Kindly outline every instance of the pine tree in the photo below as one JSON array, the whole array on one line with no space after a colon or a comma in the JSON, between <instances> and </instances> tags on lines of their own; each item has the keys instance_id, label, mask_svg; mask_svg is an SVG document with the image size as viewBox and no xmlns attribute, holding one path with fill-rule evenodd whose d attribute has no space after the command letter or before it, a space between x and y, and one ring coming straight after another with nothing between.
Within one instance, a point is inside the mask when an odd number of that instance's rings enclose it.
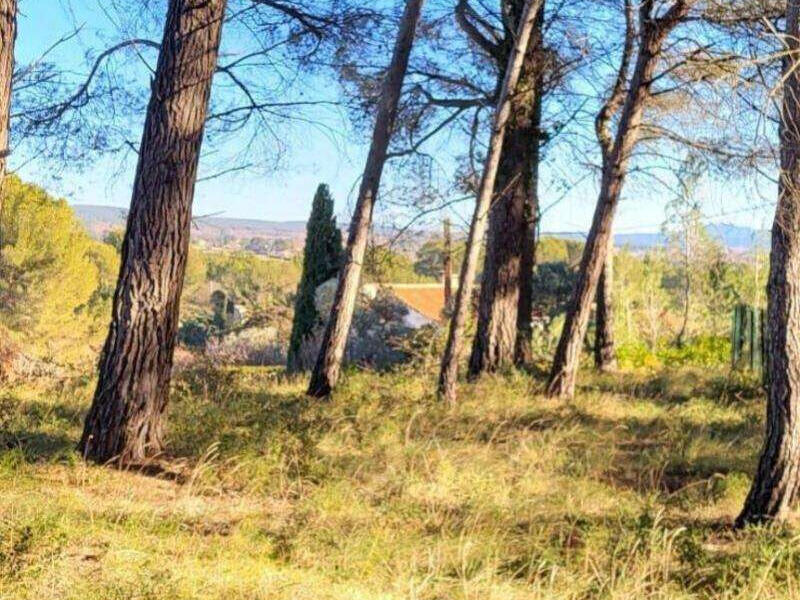
<instances>
[{"instance_id":1,"label":"pine tree","mask_svg":"<svg viewBox=\"0 0 800 600\"><path fill-rule=\"evenodd\" d=\"M132 199L121 254L121 266L113 302L112 319L100 361L98 383L79 446L81 456L99 463L138 463L161 452L164 446L164 426L178 325L179 308L189 250L192 204L212 81L216 68L226 0L171 0L167 3L166 20L140 146Z\"/></svg>"},{"instance_id":2,"label":"pine tree","mask_svg":"<svg viewBox=\"0 0 800 600\"><path fill-rule=\"evenodd\" d=\"M296 297L293 323L287 359L287 370L292 373L310 369L312 357L305 357L302 352L303 344L313 333L320 320L315 304L315 292L318 286L337 275L341 263L342 251L341 235L333 215L334 201L326 184L320 184L317 189L308 223L304 251L303 270Z\"/></svg>"}]
</instances>

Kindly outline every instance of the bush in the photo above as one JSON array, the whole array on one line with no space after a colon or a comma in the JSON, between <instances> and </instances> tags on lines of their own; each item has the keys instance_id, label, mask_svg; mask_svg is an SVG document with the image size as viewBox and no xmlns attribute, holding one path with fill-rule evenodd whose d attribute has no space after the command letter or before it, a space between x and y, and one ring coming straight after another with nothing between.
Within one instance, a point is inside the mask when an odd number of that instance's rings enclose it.
<instances>
[{"instance_id":1,"label":"bush","mask_svg":"<svg viewBox=\"0 0 800 600\"><path fill-rule=\"evenodd\" d=\"M206 342L206 356L213 364L222 365L261 366L280 365L284 364L286 357L286 347L278 341L276 331L272 328L251 328L219 337L213 337Z\"/></svg>"},{"instance_id":2,"label":"bush","mask_svg":"<svg viewBox=\"0 0 800 600\"><path fill-rule=\"evenodd\" d=\"M354 316L352 329L347 343L346 356L349 363L383 369L408 359L408 355L403 348L404 343L414 330L405 325L403 319L408 313L407 307L388 292L380 291L374 299L362 302Z\"/></svg>"},{"instance_id":3,"label":"bush","mask_svg":"<svg viewBox=\"0 0 800 600\"><path fill-rule=\"evenodd\" d=\"M200 350L205 348L209 338L211 325L207 320L198 318L188 320L182 323L178 332L178 343L190 349Z\"/></svg>"},{"instance_id":4,"label":"bush","mask_svg":"<svg viewBox=\"0 0 800 600\"><path fill-rule=\"evenodd\" d=\"M725 366L730 359L731 348L730 341L726 338L711 336L697 336L681 347L670 345L664 345L652 350L642 342L629 343L618 346L617 351L617 356L620 366L624 368L634 368L655 369L663 367L679 367L688 366L711 367Z\"/></svg>"}]
</instances>

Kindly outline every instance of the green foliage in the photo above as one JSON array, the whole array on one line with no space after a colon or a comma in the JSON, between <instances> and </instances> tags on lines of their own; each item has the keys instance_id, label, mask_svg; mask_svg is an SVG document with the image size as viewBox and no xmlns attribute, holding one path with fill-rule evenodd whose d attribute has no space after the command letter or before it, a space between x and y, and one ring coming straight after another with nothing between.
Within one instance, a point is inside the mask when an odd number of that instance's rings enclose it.
<instances>
[{"instance_id":1,"label":"green foliage","mask_svg":"<svg viewBox=\"0 0 800 600\"><path fill-rule=\"evenodd\" d=\"M668 313L671 306L670 292L663 285L669 266L666 254L662 251L656 250L639 257L627 251L623 250L616 253L614 259L614 279L615 327L618 341L622 343L644 343L651 349L657 348L671 325Z\"/></svg>"},{"instance_id":2,"label":"green foliage","mask_svg":"<svg viewBox=\"0 0 800 600\"><path fill-rule=\"evenodd\" d=\"M362 280L366 282L389 283L436 283L437 279L421 273L416 270L414 262L409 257L394 250L384 245L371 244L366 250Z\"/></svg>"},{"instance_id":3,"label":"green foliage","mask_svg":"<svg viewBox=\"0 0 800 600\"><path fill-rule=\"evenodd\" d=\"M303 261L303 270L295 300L293 320L288 352L287 365L290 371L304 370L308 365L300 364L300 350L305 340L309 338L321 321L315 305L315 293L318 286L337 275L342 259L342 245L341 234L337 226L334 214L334 201L330 194L328 185L320 184L314 197L311 214L307 224Z\"/></svg>"},{"instance_id":4,"label":"green foliage","mask_svg":"<svg viewBox=\"0 0 800 600\"><path fill-rule=\"evenodd\" d=\"M729 338L712 336L698 336L688 340L684 345L663 344L654 349L643 343L630 342L619 345L617 349L617 356L620 366L627 369L659 369L663 367L677 368L689 366L704 367L723 367L730 363L731 344Z\"/></svg>"},{"instance_id":5,"label":"green foliage","mask_svg":"<svg viewBox=\"0 0 800 600\"><path fill-rule=\"evenodd\" d=\"M441 281L443 277L444 261L444 238L437 238L425 242L418 250L416 255L416 259L413 264L413 269L416 274L432 281ZM451 250L452 254L452 269L454 275L458 275L465 250L465 242L452 242Z\"/></svg>"},{"instance_id":6,"label":"green foliage","mask_svg":"<svg viewBox=\"0 0 800 600\"><path fill-rule=\"evenodd\" d=\"M119 253L121 253L122 245L123 244L125 231L122 229L116 228L107 232L103 237L103 242L111 246Z\"/></svg>"},{"instance_id":7,"label":"green foliage","mask_svg":"<svg viewBox=\"0 0 800 600\"><path fill-rule=\"evenodd\" d=\"M546 262L537 265L534 274L532 282L534 306L552 318L565 310L577 278L577 273L565 262Z\"/></svg>"},{"instance_id":8,"label":"green foliage","mask_svg":"<svg viewBox=\"0 0 800 600\"><path fill-rule=\"evenodd\" d=\"M546 263L563 262L574 266L579 262L583 249L583 243L578 241L549 236L544 236L538 240L536 250L536 257L537 263Z\"/></svg>"},{"instance_id":9,"label":"green foliage","mask_svg":"<svg viewBox=\"0 0 800 600\"><path fill-rule=\"evenodd\" d=\"M62 365L75 366L96 360L96 353L105 333L119 260L113 247L90 239L65 201L52 199L42 188L23 183L15 177L10 177L5 186L6 196L0 223L3 232L0 265L0 321L10 330L12 338L25 348L25 353L33 357Z\"/></svg>"},{"instance_id":10,"label":"green foliage","mask_svg":"<svg viewBox=\"0 0 800 600\"><path fill-rule=\"evenodd\" d=\"M288 304L290 296L288 291L297 283L299 269L293 261L262 257L248 252L239 251L237 252L204 252L206 267L206 281L217 283L240 303L255 311L271 306ZM201 274L198 269L197 276Z\"/></svg>"}]
</instances>

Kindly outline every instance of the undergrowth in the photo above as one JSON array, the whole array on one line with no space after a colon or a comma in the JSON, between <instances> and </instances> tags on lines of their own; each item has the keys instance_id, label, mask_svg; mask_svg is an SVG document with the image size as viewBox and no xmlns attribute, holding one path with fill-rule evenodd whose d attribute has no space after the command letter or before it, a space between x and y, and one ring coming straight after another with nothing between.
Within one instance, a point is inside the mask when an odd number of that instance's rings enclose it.
<instances>
[{"instance_id":1,"label":"undergrowth","mask_svg":"<svg viewBox=\"0 0 800 600\"><path fill-rule=\"evenodd\" d=\"M573 403L544 398L538 382L519 373L494 376L462 387L460 404L450 411L431 394L433 379L424 374L351 373L329 401L312 401L303 396L303 383L268 369L207 370L184 374L175 382L170 413L168 454L150 464L125 472L84 464L74 450L91 390L90 382L61 387L16 388L0 393L0 598L109 599L245 598L250 599L396 599L799 598L800 545L792 526L733 532L730 525L744 499L762 435L763 398L754 380L685 368L651 374L586 377Z\"/></svg>"}]
</instances>

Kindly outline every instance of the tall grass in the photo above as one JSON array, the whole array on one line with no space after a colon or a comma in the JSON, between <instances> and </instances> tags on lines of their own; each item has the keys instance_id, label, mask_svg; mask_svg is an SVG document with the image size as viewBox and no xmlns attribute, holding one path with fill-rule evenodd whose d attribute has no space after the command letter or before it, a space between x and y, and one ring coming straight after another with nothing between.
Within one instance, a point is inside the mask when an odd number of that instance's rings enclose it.
<instances>
[{"instance_id":1,"label":"tall grass","mask_svg":"<svg viewBox=\"0 0 800 600\"><path fill-rule=\"evenodd\" d=\"M431 395L432 382L425 374L352 374L328 402L310 401L302 395L303 383L264 368L189 372L176 381L169 418L169 455L136 471L122 472L84 464L73 451L89 389L86 384L59 388L14 389L0 396L0 598L147 598L392 599L799 598L800 546L791 530L763 528L735 534L728 528L745 495L761 438L762 398L754 382L686 369L653 375L628 374L590 378L570 405L542 397L537 381L518 374L490 377L464 388L460 406L450 411Z\"/></svg>"}]
</instances>

